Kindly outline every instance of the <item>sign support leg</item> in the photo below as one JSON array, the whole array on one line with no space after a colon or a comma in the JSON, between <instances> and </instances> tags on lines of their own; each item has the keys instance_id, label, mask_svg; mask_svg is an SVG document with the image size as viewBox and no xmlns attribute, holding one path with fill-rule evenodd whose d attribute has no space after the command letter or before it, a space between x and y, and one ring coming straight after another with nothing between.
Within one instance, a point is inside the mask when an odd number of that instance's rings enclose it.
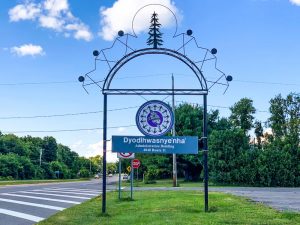
<instances>
[{"instance_id":1,"label":"sign support leg","mask_svg":"<svg viewBox=\"0 0 300 225\"><path fill-rule=\"evenodd\" d=\"M176 136L175 125L175 103L174 86L174 77L172 73L172 109L174 118L172 130L172 136ZM177 167L176 154L173 154L173 187L177 187L178 186L177 181Z\"/></svg>"},{"instance_id":2,"label":"sign support leg","mask_svg":"<svg viewBox=\"0 0 300 225\"><path fill-rule=\"evenodd\" d=\"M103 174L102 191L102 213L105 213L106 211L106 156L107 138L107 96L108 95L104 94L104 101L103 118Z\"/></svg>"},{"instance_id":3,"label":"sign support leg","mask_svg":"<svg viewBox=\"0 0 300 225\"><path fill-rule=\"evenodd\" d=\"M204 172L204 190L205 208L205 212L208 212L208 147L207 138L208 134L207 129L207 95L204 95L203 98L204 105L203 114L203 154Z\"/></svg>"},{"instance_id":4,"label":"sign support leg","mask_svg":"<svg viewBox=\"0 0 300 225\"><path fill-rule=\"evenodd\" d=\"M119 201L121 198L121 159L119 159Z\"/></svg>"},{"instance_id":5,"label":"sign support leg","mask_svg":"<svg viewBox=\"0 0 300 225\"><path fill-rule=\"evenodd\" d=\"M131 200L133 200L133 175L134 177L133 168L133 160L131 160L131 173L130 177L131 183Z\"/></svg>"}]
</instances>

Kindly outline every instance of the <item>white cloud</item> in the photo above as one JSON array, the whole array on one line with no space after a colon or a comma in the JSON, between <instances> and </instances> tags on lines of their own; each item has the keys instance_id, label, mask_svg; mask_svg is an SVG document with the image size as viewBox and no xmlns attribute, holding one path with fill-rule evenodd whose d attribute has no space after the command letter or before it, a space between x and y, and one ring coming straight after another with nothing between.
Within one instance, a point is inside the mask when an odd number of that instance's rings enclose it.
<instances>
[{"instance_id":1,"label":"white cloud","mask_svg":"<svg viewBox=\"0 0 300 225\"><path fill-rule=\"evenodd\" d=\"M89 152L88 150L85 155L87 157L98 155L103 155L103 141L102 141L92 144L91 143L88 147ZM107 144L107 162L116 162L117 160L117 153L112 153L111 149L112 149L111 141L108 141Z\"/></svg>"},{"instance_id":2,"label":"white cloud","mask_svg":"<svg viewBox=\"0 0 300 225\"><path fill-rule=\"evenodd\" d=\"M72 29L75 33L74 32L74 37L77 39L83 39L89 41L93 38L93 35L89 32L89 28L85 25L82 23L79 23L75 24L69 24L64 28L67 30L72 31Z\"/></svg>"},{"instance_id":3,"label":"white cloud","mask_svg":"<svg viewBox=\"0 0 300 225\"><path fill-rule=\"evenodd\" d=\"M39 17L40 26L45 27L43 28L48 28L53 29L57 31L61 31L63 28L64 22L58 18L50 16L45 16L43 15Z\"/></svg>"},{"instance_id":4,"label":"white cloud","mask_svg":"<svg viewBox=\"0 0 300 225\"><path fill-rule=\"evenodd\" d=\"M77 149L81 147L83 142L84 141L80 140L71 145L72 150L73 149Z\"/></svg>"},{"instance_id":5,"label":"white cloud","mask_svg":"<svg viewBox=\"0 0 300 225\"><path fill-rule=\"evenodd\" d=\"M160 4L165 6L172 10L176 15L180 18L179 12L172 0L117 0L111 8L100 8L101 22L102 27L100 33L98 34L106 40L111 40L115 37L119 30L122 30L126 33L132 33L132 21L135 14L139 9L146 5L151 4ZM168 27L174 25L174 18L171 12L165 8L160 6L150 6L143 9L138 13L136 18L134 22L134 29L136 34L137 34L143 31L148 30L151 14L155 11L159 16L159 21L163 26Z\"/></svg>"},{"instance_id":6,"label":"white cloud","mask_svg":"<svg viewBox=\"0 0 300 225\"><path fill-rule=\"evenodd\" d=\"M16 46L11 48L11 52L21 57L24 56L28 56L43 55L45 54L42 47L37 45L29 44L25 44L18 47Z\"/></svg>"},{"instance_id":7,"label":"white cloud","mask_svg":"<svg viewBox=\"0 0 300 225\"><path fill-rule=\"evenodd\" d=\"M126 128L124 127L119 127L117 131L119 132L117 133L121 133L121 134L126 132Z\"/></svg>"},{"instance_id":8,"label":"white cloud","mask_svg":"<svg viewBox=\"0 0 300 225\"><path fill-rule=\"evenodd\" d=\"M63 11L67 12L69 11L69 7L68 2L67 0L45 0L43 6L44 4L44 8L50 12L48 13L52 16L59 16L60 12Z\"/></svg>"},{"instance_id":9,"label":"white cloud","mask_svg":"<svg viewBox=\"0 0 300 225\"><path fill-rule=\"evenodd\" d=\"M30 20L34 21L37 20L40 26L44 28L51 29L55 31L64 33L64 37L68 37L72 35L75 39L81 39L87 41L92 41L93 35L89 29L89 27L82 22L78 18L74 17L70 10L68 0L43 0L42 3L38 4L33 3L32 0L25 0L24 4L20 4L9 10L10 21L17 22L21 20Z\"/></svg>"},{"instance_id":10,"label":"white cloud","mask_svg":"<svg viewBox=\"0 0 300 225\"><path fill-rule=\"evenodd\" d=\"M71 145L71 149L76 152L81 156L83 156L87 158L98 155L103 155L103 141L101 141L91 144L85 144L82 140L78 140L80 141L77 141ZM117 160L117 155L116 153L112 153L111 148L111 143L109 140L107 143L107 162L116 162Z\"/></svg>"},{"instance_id":11,"label":"white cloud","mask_svg":"<svg viewBox=\"0 0 300 225\"><path fill-rule=\"evenodd\" d=\"M300 0L289 0L291 3L296 5L300 6Z\"/></svg>"},{"instance_id":12,"label":"white cloud","mask_svg":"<svg viewBox=\"0 0 300 225\"><path fill-rule=\"evenodd\" d=\"M9 10L9 13L10 21L16 22L22 20L33 20L40 14L41 10L39 6L39 5L33 3L29 3L27 4L20 4Z\"/></svg>"}]
</instances>

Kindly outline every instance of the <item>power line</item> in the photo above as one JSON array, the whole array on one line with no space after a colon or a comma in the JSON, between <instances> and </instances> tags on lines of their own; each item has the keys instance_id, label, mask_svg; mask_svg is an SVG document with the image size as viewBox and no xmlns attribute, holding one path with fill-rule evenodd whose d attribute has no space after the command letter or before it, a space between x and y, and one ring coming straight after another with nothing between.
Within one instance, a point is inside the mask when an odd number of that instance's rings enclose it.
<instances>
[{"instance_id":1,"label":"power line","mask_svg":"<svg viewBox=\"0 0 300 225\"><path fill-rule=\"evenodd\" d=\"M49 115L43 115L25 116L8 116L0 117L0 120L19 119L27 119L46 118L58 117L75 116L92 114L96 114L103 113L102 109L97 111L82 112L74 113L55 114ZM114 111L120 111L130 109L138 108L140 106L131 106L129 107L119 108L113 109L109 109L107 110L111 112ZM230 107L229 106L211 105L207 105L210 107L215 108L230 109ZM267 113L269 112L266 110L256 110L256 112ZM182 103L186 103L188 102L182 101L177 101L176 102ZM200 105L202 104L196 103L190 103L193 104Z\"/></svg>"},{"instance_id":2,"label":"power line","mask_svg":"<svg viewBox=\"0 0 300 225\"><path fill-rule=\"evenodd\" d=\"M101 130L104 128L97 127L95 128L86 128L70 129L52 130L37 130L13 131L2 131L2 133L15 133L13 134L20 133L52 133L65 132L69 132L86 131ZM106 127L109 129L125 128L130 127L136 127L136 125L126 125L122 126L116 126Z\"/></svg>"},{"instance_id":3,"label":"power line","mask_svg":"<svg viewBox=\"0 0 300 225\"><path fill-rule=\"evenodd\" d=\"M0 83L0 86L14 86L29 85L40 85L55 84L59 84L74 83L79 83L76 81L51 81L49 82L27 82L11 83Z\"/></svg>"},{"instance_id":4,"label":"power line","mask_svg":"<svg viewBox=\"0 0 300 225\"><path fill-rule=\"evenodd\" d=\"M99 111L82 112L76 113L69 113L59 114L47 115L43 115L25 116L10 116L0 117L1 120L10 119L26 119L43 118L59 117L72 116L83 115L92 114L96 114L104 112L101 110L97 110ZM118 111L130 109L137 108L140 106L132 106L130 107L119 108L113 109L108 109L108 111Z\"/></svg>"},{"instance_id":5,"label":"power line","mask_svg":"<svg viewBox=\"0 0 300 225\"><path fill-rule=\"evenodd\" d=\"M59 81L39 82L29 82L9 83L0 83L0 86L12 86L31 85L39 85L58 84L63 84L72 83L74 84L79 82L75 80L76 81ZM232 82L248 83L261 84L273 85L292 86L300 86L300 84L296 83L292 83L272 82L260 81L242 80L238 80L234 79ZM122 77L120 77L114 78L118 80L125 79L130 79L142 77L164 76L170 76L171 72L170 74L154 74L138 75L128 76ZM183 76L187 76L191 74L186 74L174 73L174 75Z\"/></svg>"}]
</instances>

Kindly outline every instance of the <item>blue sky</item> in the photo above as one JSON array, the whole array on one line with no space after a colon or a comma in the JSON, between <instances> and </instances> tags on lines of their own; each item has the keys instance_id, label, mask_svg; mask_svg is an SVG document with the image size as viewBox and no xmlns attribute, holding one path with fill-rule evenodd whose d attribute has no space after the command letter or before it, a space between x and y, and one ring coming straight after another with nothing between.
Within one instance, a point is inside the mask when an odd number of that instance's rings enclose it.
<instances>
[{"instance_id":1,"label":"blue sky","mask_svg":"<svg viewBox=\"0 0 300 225\"><path fill-rule=\"evenodd\" d=\"M117 1L99 0L44 0L40 1L0 0L0 60L1 64L0 97L1 104L0 117L0 128L1 132L62 130L69 129L102 127L102 113L96 113L77 116L19 119L9 119L5 117L19 117L100 111L104 107L100 90L94 87L88 87L89 94L86 93L76 79L93 68L93 49L99 50L111 46L116 33L120 29L131 33L131 22L135 12L144 5L155 3L166 5L176 13L178 20L178 33L191 29L199 44L210 49L214 47L218 49L218 65L225 73L233 76L234 80L224 95L222 87L213 88L208 97L208 105L230 107L243 96L253 99L255 108L260 111L256 115L257 119L264 121L268 118L268 101L277 94L285 96L291 92L299 92L300 82L299 44L300 36L300 0L202 0L198 1L188 0L173 1L167 0L121 0ZM121 71L115 85L134 86L150 85L171 86L171 73L174 73L177 87L194 85L190 71L176 61L165 57L147 57L128 64ZM61 143L69 146L81 155L88 156L101 153L102 130L93 131L59 132L15 133L21 136L25 135L40 136L52 135ZM140 134L135 127L121 127L134 124L134 119L137 108L110 112L108 126L118 126L122 128L110 129L109 134ZM180 40L171 38L175 30L173 16L162 9L155 9L159 14L164 36L165 47L175 48L180 45ZM148 23L151 14L146 10L138 14L134 25L139 37L128 41L134 49L148 47L145 43L147 38L142 22ZM137 95L130 97L110 97L108 108L114 109L141 105L146 101ZM107 65L99 63L98 70L91 75L97 80L103 79L108 72ZM184 101L201 104L201 99L194 97L178 97L176 101ZM188 49L188 56L197 57L196 47L191 45ZM121 45L111 52L111 57L119 58ZM208 68L208 74L204 73L209 79L215 79L218 75ZM228 116L229 111L225 108L219 108L222 116ZM153 97L146 96L147 99L163 99L163 96Z\"/></svg>"}]
</instances>

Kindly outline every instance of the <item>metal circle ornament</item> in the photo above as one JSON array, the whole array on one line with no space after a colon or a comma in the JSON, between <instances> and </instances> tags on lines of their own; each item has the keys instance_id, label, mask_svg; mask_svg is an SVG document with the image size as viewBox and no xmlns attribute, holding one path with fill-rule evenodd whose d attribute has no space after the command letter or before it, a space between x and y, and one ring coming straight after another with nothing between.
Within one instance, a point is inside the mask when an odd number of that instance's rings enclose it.
<instances>
[{"instance_id":1,"label":"metal circle ornament","mask_svg":"<svg viewBox=\"0 0 300 225\"><path fill-rule=\"evenodd\" d=\"M136 117L136 122L137 126L141 133L142 133L147 136L161 136L169 132L172 128L174 120L174 117L173 112L170 106L163 102L158 100L152 100L145 103L141 106L137 112Z\"/></svg>"}]
</instances>

